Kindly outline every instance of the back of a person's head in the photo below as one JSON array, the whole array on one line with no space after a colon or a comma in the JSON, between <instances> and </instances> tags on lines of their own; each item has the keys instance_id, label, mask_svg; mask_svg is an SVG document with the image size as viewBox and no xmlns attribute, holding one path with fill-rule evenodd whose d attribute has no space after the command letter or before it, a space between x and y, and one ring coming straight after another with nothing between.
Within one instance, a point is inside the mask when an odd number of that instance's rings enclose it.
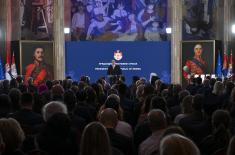
<instances>
[{"instance_id":1,"label":"back of a person's head","mask_svg":"<svg viewBox=\"0 0 235 155\"><path fill-rule=\"evenodd\" d=\"M192 104L193 96L191 95L187 95L189 96L184 97L183 101L181 103L181 109L183 113L188 114L192 113L193 111Z\"/></svg>"},{"instance_id":2,"label":"back of a person's head","mask_svg":"<svg viewBox=\"0 0 235 155\"><path fill-rule=\"evenodd\" d=\"M140 84L142 85L137 86L136 93L136 98L138 99L144 96L143 95L145 85L144 84Z\"/></svg>"},{"instance_id":3,"label":"back of a person's head","mask_svg":"<svg viewBox=\"0 0 235 155\"><path fill-rule=\"evenodd\" d=\"M74 110L76 105L76 98L75 93L71 90L67 90L64 94L64 102L67 106L67 107L70 112Z\"/></svg>"},{"instance_id":4,"label":"back of a person's head","mask_svg":"<svg viewBox=\"0 0 235 155\"><path fill-rule=\"evenodd\" d=\"M9 96L5 94L1 94L0 97L0 110L2 114L2 112L5 113L7 116L8 112L10 112L11 104Z\"/></svg>"},{"instance_id":5,"label":"back of a person's head","mask_svg":"<svg viewBox=\"0 0 235 155\"><path fill-rule=\"evenodd\" d=\"M57 113L53 115L47 120L47 121L45 125L45 127L43 131L43 132L47 132L47 135L52 135L62 137L67 137L69 132L71 128L71 123L70 119L68 115L63 113Z\"/></svg>"},{"instance_id":6,"label":"back of a person's head","mask_svg":"<svg viewBox=\"0 0 235 155\"><path fill-rule=\"evenodd\" d=\"M127 91L127 88L126 84L122 83L121 82L118 86L118 91L120 95L125 96Z\"/></svg>"},{"instance_id":7,"label":"back of a person's head","mask_svg":"<svg viewBox=\"0 0 235 155\"><path fill-rule=\"evenodd\" d=\"M185 97L191 94L190 93L188 90L183 90L178 93L179 98L179 102L183 102L182 101L184 98Z\"/></svg>"},{"instance_id":8,"label":"back of a person's head","mask_svg":"<svg viewBox=\"0 0 235 155\"><path fill-rule=\"evenodd\" d=\"M16 80L18 83L19 84L23 83L23 77L20 75L19 74L16 78Z\"/></svg>"},{"instance_id":9,"label":"back of a person's head","mask_svg":"<svg viewBox=\"0 0 235 155\"><path fill-rule=\"evenodd\" d=\"M49 90L51 90L52 86L53 86L53 82L49 80L47 80L46 83L45 83Z\"/></svg>"},{"instance_id":10,"label":"back of a person's head","mask_svg":"<svg viewBox=\"0 0 235 155\"><path fill-rule=\"evenodd\" d=\"M202 78L201 77L197 77L196 79L196 83L197 85L201 85L202 83Z\"/></svg>"},{"instance_id":11,"label":"back of a person's head","mask_svg":"<svg viewBox=\"0 0 235 155\"><path fill-rule=\"evenodd\" d=\"M55 86L54 84L51 90L52 94L52 98L53 100L57 100L62 101L63 99L64 89L60 84L56 84Z\"/></svg>"},{"instance_id":12,"label":"back of a person's head","mask_svg":"<svg viewBox=\"0 0 235 155\"><path fill-rule=\"evenodd\" d=\"M10 88L17 88L18 86L17 80L13 78L13 79L10 80Z\"/></svg>"},{"instance_id":13,"label":"back of a person's head","mask_svg":"<svg viewBox=\"0 0 235 155\"><path fill-rule=\"evenodd\" d=\"M154 96L153 98L152 96L150 109L160 109L166 113L167 113L167 109L166 102L163 98L158 96Z\"/></svg>"},{"instance_id":14,"label":"back of a person's head","mask_svg":"<svg viewBox=\"0 0 235 155\"><path fill-rule=\"evenodd\" d=\"M72 80L70 79L65 79L62 81L62 85L65 90L67 90L71 88L72 84Z\"/></svg>"},{"instance_id":15,"label":"back of a person's head","mask_svg":"<svg viewBox=\"0 0 235 155\"><path fill-rule=\"evenodd\" d=\"M86 92L85 94L84 90L81 90L76 93L77 102L79 103L80 102L84 102L86 99Z\"/></svg>"},{"instance_id":16,"label":"back of a person's head","mask_svg":"<svg viewBox=\"0 0 235 155\"><path fill-rule=\"evenodd\" d=\"M16 120L11 118L7 119L6 118L2 118L1 120L0 118L0 132L2 135L3 140L5 144L5 152L6 154L12 152L16 151L20 147L23 142L25 138L24 132L23 131L20 125Z\"/></svg>"},{"instance_id":17,"label":"back of a person's head","mask_svg":"<svg viewBox=\"0 0 235 155\"><path fill-rule=\"evenodd\" d=\"M98 122L92 122L86 126L83 132L81 140L81 145L80 149L81 149L80 155L110 155L111 153L111 146L109 137L105 127L100 123Z\"/></svg>"},{"instance_id":18,"label":"back of a person's head","mask_svg":"<svg viewBox=\"0 0 235 155\"><path fill-rule=\"evenodd\" d=\"M80 81L84 82L88 84L89 84L90 81L88 76L81 76L80 79Z\"/></svg>"},{"instance_id":19,"label":"back of a person's head","mask_svg":"<svg viewBox=\"0 0 235 155\"><path fill-rule=\"evenodd\" d=\"M118 115L116 111L114 109L110 108L105 108L107 109L102 110L99 116L99 121L107 128L115 128L117 124L118 120Z\"/></svg>"},{"instance_id":20,"label":"back of a person's head","mask_svg":"<svg viewBox=\"0 0 235 155\"><path fill-rule=\"evenodd\" d=\"M212 115L212 124L214 128L218 128L221 124L222 125L227 129L229 128L231 121L231 119L228 111L224 110L216 110Z\"/></svg>"},{"instance_id":21,"label":"back of a person's head","mask_svg":"<svg viewBox=\"0 0 235 155\"><path fill-rule=\"evenodd\" d=\"M4 90L5 89L9 89L10 85L10 81L8 80L3 80L2 85Z\"/></svg>"},{"instance_id":22,"label":"back of a person's head","mask_svg":"<svg viewBox=\"0 0 235 155\"><path fill-rule=\"evenodd\" d=\"M194 143L194 142L187 138L181 135L177 134L172 134L163 138L160 143L160 155L200 155L200 152L198 148Z\"/></svg>"},{"instance_id":23,"label":"back of a person's head","mask_svg":"<svg viewBox=\"0 0 235 155\"><path fill-rule=\"evenodd\" d=\"M45 121L46 121L52 116L57 113L62 113L66 114L68 113L66 105L61 102L57 101L52 101L43 106L42 110L42 114Z\"/></svg>"},{"instance_id":24,"label":"back of a person's head","mask_svg":"<svg viewBox=\"0 0 235 155\"><path fill-rule=\"evenodd\" d=\"M142 113L148 113L150 110L151 105L151 101L154 96L157 96L153 94L151 95L149 95L145 98L144 103L141 108L142 108Z\"/></svg>"},{"instance_id":25,"label":"back of a person's head","mask_svg":"<svg viewBox=\"0 0 235 155\"><path fill-rule=\"evenodd\" d=\"M158 109L153 109L155 110L151 110L148 114L148 117L147 115L149 125L152 131L153 132L163 129L165 129L167 126L167 119L165 114L162 110Z\"/></svg>"},{"instance_id":26,"label":"back of a person's head","mask_svg":"<svg viewBox=\"0 0 235 155\"><path fill-rule=\"evenodd\" d=\"M208 79L204 79L203 84L205 87L209 87L210 85L210 80Z\"/></svg>"},{"instance_id":27,"label":"back of a person's head","mask_svg":"<svg viewBox=\"0 0 235 155\"><path fill-rule=\"evenodd\" d=\"M26 106L32 106L33 104L33 97L30 93L26 93L26 92L22 94L21 97L21 104L23 107Z\"/></svg>"},{"instance_id":28,"label":"back of a person's head","mask_svg":"<svg viewBox=\"0 0 235 155\"><path fill-rule=\"evenodd\" d=\"M119 96L118 96L114 94L110 95L109 95L106 100L104 106L105 104L105 108L112 108L117 111L119 110L120 103L120 99Z\"/></svg>"},{"instance_id":29,"label":"back of a person's head","mask_svg":"<svg viewBox=\"0 0 235 155\"><path fill-rule=\"evenodd\" d=\"M154 88L151 84L146 84L144 87L143 94L145 98L147 96L153 94L155 89Z\"/></svg>"},{"instance_id":30,"label":"back of a person's head","mask_svg":"<svg viewBox=\"0 0 235 155\"><path fill-rule=\"evenodd\" d=\"M213 89L214 83L215 85L216 79L215 78L211 78L210 81L210 85Z\"/></svg>"},{"instance_id":31,"label":"back of a person's head","mask_svg":"<svg viewBox=\"0 0 235 155\"><path fill-rule=\"evenodd\" d=\"M223 93L224 87L222 82L218 81L216 81L216 83L214 85L213 89L213 93L217 95L222 95Z\"/></svg>"},{"instance_id":32,"label":"back of a person's head","mask_svg":"<svg viewBox=\"0 0 235 155\"><path fill-rule=\"evenodd\" d=\"M88 86L87 86L84 91L85 91L86 97L86 101L89 102L93 102L94 103L96 101L97 97L97 95L95 91L92 87Z\"/></svg>"},{"instance_id":33,"label":"back of a person's head","mask_svg":"<svg viewBox=\"0 0 235 155\"><path fill-rule=\"evenodd\" d=\"M227 94L230 94L235 85L234 84L233 82L229 81L227 81L225 85L225 90Z\"/></svg>"},{"instance_id":34,"label":"back of a person's head","mask_svg":"<svg viewBox=\"0 0 235 155\"><path fill-rule=\"evenodd\" d=\"M107 92L107 96L112 95L110 94L114 94L119 95L118 90L111 88L113 89L109 89Z\"/></svg>"},{"instance_id":35,"label":"back of a person's head","mask_svg":"<svg viewBox=\"0 0 235 155\"><path fill-rule=\"evenodd\" d=\"M9 92L9 94L8 94L10 98L12 104L12 108L15 110L18 110L20 107L20 102L21 94L20 90L16 88L12 88Z\"/></svg>"},{"instance_id":36,"label":"back of a person's head","mask_svg":"<svg viewBox=\"0 0 235 155\"><path fill-rule=\"evenodd\" d=\"M182 86L179 84L174 84L173 87L172 92L173 90L173 96L178 96L180 91L182 90Z\"/></svg>"},{"instance_id":37,"label":"back of a person's head","mask_svg":"<svg viewBox=\"0 0 235 155\"><path fill-rule=\"evenodd\" d=\"M193 101L192 106L194 111L202 112L200 111L202 111L202 108L204 104L204 96L200 94L198 94L193 97Z\"/></svg>"}]
</instances>

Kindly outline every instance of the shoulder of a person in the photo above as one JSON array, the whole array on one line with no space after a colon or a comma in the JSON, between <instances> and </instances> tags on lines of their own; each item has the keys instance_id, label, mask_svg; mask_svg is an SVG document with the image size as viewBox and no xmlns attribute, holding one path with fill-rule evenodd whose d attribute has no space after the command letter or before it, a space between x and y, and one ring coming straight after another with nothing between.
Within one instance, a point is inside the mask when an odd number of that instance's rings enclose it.
<instances>
[{"instance_id":1,"label":"shoulder of a person","mask_svg":"<svg viewBox=\"0 0 235 155\"><path fill-rule=\"evenodd\" d=\"M26 69L29 69L35 67L35 64L28 64L26 67Z\"/></svg>"}]
</instances>

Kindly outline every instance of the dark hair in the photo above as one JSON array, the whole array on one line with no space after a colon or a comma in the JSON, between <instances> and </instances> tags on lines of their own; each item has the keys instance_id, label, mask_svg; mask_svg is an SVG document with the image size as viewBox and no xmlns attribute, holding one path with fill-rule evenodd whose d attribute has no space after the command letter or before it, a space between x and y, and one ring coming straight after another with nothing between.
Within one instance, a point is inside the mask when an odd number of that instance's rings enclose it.
<instances>
[{"instance_id":1,"label":"dark hair","mask_svg":"<svg viewBox=\"0 0 235 155\"><path fill-rule=\"evenodd\" d=\"M64 103L65 103L67 107L69 112L71 112L75 109L76 103L76 97L73 91L71 90L69 90L65 92L64 95Z\"/></svg>"},{"instance_id":2,"label":"dark hair","mask_svg":"<svg viewBox=\"0 0 235 155\"><path fill-rule=\"evenodd\" d=\"M81 140L81 150L80 155L111 155L111 146L109 137L105 127L100 123L96 122L92 122L86 126L83 132Z\"/></svg>"},{"instance_id":3,"label":"dark hair","mask_svg":"<svg viewBox=\"0 0 235 155\"><path fill-rule=\"evenodd\" d=\"M45 51L45 47L41 46L35 46L34 49L34 53L35 51L35 50L39 48L43 49L44 53Z\"/></svg>"},{"instance_id":4,"label":"dark hair","mask_svg":"<svg viewBox=\"0 0 235 155\"><path fill-rule=\"evenodd\" d=\"M11 104L9 96L5 94L1 94L0 97L0 117L3 118L1 117L6 117L10 112Z\"/></svg>"},{"instance_id":5,"label":"dark hair","mask_svg":"<svg viewBox=\"0 0 235 155\"><path fill-rule=\"evenodd\" d=\"M21 105L23 106L32 105L33 103L33 96L29 93L26 92L22 94L21 97Z\"/></svg>"},{"instance_id":6,"label":"dark hair","mask_svg":"<svg viewBox=\"0 0 235 155\"><path fill-rule=\"evenodd\" d=\"M164 99L162 97L156 96L152 98L151 101L151 109L160 109L166 113L167 113L168 110L167 109L166 103Z\"/></svg>"},{"instance_id":7,"label":"dark hair","mask_svg":"<svg viewBox=\"0 0 235 155\"><path fill-rule=\"evenodd\" d=\"M195 111L201 111L204 104L204 96L200 94L198 94L193 97L193 101L192 106Z\"/></svg>"},{"instance_id":8,"label":"dark hair","mask_svg":"<svg viewBox=\"0 0 235 155\"><path fill-rule=\"evenodd\" d=\"M104 106L105 104L105 108L111 108L117 111L119 111L119 105L120 107L119 103L120 104L115 98L111 97L109 97L108 99L107 97L107 101L106 99Z\"/></svg>"},{"instance_id":9,"label":"dark hair","mask_svg":"<svg viewBox=\"0 0 235 155\"><path fill-rule=\"evenodd\" d=\"M20 102L21 94L20 90L16 88L12 88L9 93L10 94L8 94L11 100L12 106L12 110L15 111L20 109Z\"/></svg>"}]
</instances>

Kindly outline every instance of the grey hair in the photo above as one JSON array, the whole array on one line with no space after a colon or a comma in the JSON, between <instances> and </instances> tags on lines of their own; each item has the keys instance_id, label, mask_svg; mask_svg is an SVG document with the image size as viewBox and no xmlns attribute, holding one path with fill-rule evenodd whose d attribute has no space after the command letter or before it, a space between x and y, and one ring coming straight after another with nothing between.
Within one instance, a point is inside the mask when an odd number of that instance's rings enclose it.
<instances>
[{"instance_id":1,"label":"grey hair","mask_svg":"<svg viewBox=\"0 0 235 155\"><path fill-rule=\"evenodd\" d=\"M52 101L43 106L42 111L43 119L46 121L52 116L57 113L61 113L68 114L68 111L66 105L61 102L57 101Z\"/></svg>"}]
</instances>

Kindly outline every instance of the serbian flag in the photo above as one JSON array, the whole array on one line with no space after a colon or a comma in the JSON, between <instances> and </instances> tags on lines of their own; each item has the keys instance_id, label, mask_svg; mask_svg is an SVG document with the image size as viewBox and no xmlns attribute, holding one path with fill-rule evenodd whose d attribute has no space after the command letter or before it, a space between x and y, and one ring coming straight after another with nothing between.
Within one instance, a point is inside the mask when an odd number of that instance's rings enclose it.
<instances>
[{"instance_id":1,"label":"serbian flag","mask_svg":"<svg viewBox=\"0 0 235 155\"><path fill-rule=\"evenodd\" d=\"M232 56L232 52L231 51L229 64L227 77L229 78L233 76L233 62L232 58L233 60Z\"/></svg>"},{"instance_id":2,"label":"serbian flag","mask_svg":"<svg viewBox=\"0 0 235 155\"><path fill-rule=\"evenodd\" d=\"M11 76L14 78L18 77L17 76L17 71L15 61L15 56L13 51L13 54L11 64Z\"/></svg>"},{"instance_id":3,"label":"serbian flag","mask_svg":"<svg viewBox=\"0 0 235 155\"><path fill-rule=\"evenodd\" d=\"M7 13L6 28L6 40L5 38L6 42L6 57L5 72L5 77L7 80L11 80L12 78L10 70L10 63L11 47L11 40L12 28L12 24L11 9L11 0L7 0L9 1L6 1L7 7Z\"/></svg>"},{"instance_id":4,"label":"serbian flag","mask_svg":"<svg viewBox=\"0 0 235 155\"><path fill-rule=\"evenodd\" d=\"M227 59L228 59L226 52L224 52L223 61L223 65L222 72L224 77L227 77L228 69L228 63Z\"/></svg>"}]
</instances>

